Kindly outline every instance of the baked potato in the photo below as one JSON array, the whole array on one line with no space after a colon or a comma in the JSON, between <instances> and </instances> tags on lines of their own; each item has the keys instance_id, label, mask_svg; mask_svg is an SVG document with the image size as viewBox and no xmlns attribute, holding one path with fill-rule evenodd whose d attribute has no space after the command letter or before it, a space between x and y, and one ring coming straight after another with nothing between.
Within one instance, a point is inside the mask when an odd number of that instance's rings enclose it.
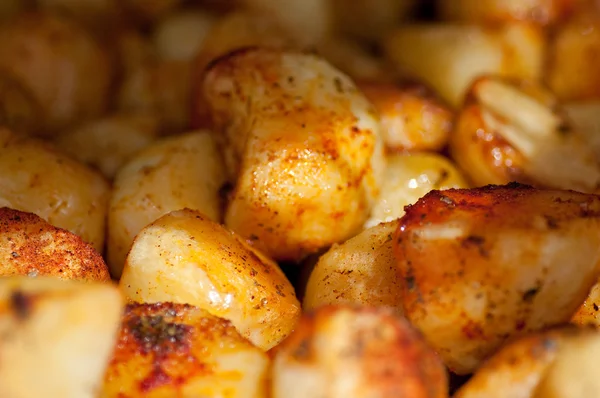
<instances>
[{"instance_id":1,"label":"baked potato","mask_svg":"<svg viewBox=\"0 0 600 398\"><path fill-rule=\"evenodd\" d=\"M102 252L104 246L106 218L110 189L108 184L101 174L61 153L57 148L40 140L18 136L8 130L0 128L0 207L7 207L36 214L56 227L68 230L79 236L85 241L91 243L98 252Z\"/></svg>"},{"instance_id":2,"label":"baked potato","mask_svg":"<svg viewBox=\"0 0 600 398\"><path fill-rule=\"evenodd\" d=\"M137 302L170 302L190 304L203 309L214 315L230 320L240 334L265 351L275 346L292 332L300 315L300 306L292 286L277 264L249 244L239 236L198 212L187 209L169 213L142 230L137 236L128 255L120 282L120 286L126 297Z\"/></svg>"},{"instance_id":3,"label":"baked potato","mask_svg":"<svg viewBox=\"0 0 600 398\"><path fill-rule=\"evenodd\" d=\"M211 315L204 310L183 304L156 303L152 304L129 304L125 309L115 350L105 376L104 386L99 398L143 397L147 398L170 397L192 398L201 397L266 398L269 359L266 354L243 338L229 322Z\"/></svg>"},{"instance_id":4,"label":"baked potato","mask_svg":"<svg viewBox=\"0 0 600 398\"><path fill-rule=\"evenodd\" d=\"M117 288L109 283L98 283L66 281L48 277L29 278L25 277L9 277L0 279L0 396L26 398L52 397L71 398L96 398L101 389L105 370L108 365L116 339L122 311L122 299Z\"/></svg>"},{"instance_id":5,"label":"baked potato","mask_svg":"<svg viewBox=\"0 0 600 398\"><path fill-rule=\"evenodd\" d=\"M109 206L107 258L113 277L118 278L121 274L125 259L135 236L146 226L167 213L188 207L200 211L213 220L220 222L222 215L222 200L219 192L226 182L225 170L221 156L210 134L202 131L195 131L180 136L165 138L156 142L134 156L120 169L115 178Z\"/></svg>"}]
</instances>

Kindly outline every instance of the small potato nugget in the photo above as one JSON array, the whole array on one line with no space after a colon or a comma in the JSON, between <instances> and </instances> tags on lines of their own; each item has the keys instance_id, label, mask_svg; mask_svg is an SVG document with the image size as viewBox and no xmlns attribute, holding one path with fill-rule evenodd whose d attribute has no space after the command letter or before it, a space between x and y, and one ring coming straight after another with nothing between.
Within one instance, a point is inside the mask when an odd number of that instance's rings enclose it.
<instances>
[{"instance_id":1,"label":"small potato nugget","mask_svg":"<svg viewBox=\"0 0 600 398\"><path fill-rule=\"evenodd\" d=\"M333 245L331 249L320 257L309 278L303 300L305 310L312 310L323 305L334 304L347 304L373 306L385 306L393 308L402 315L402 296L401 284L392 247L393 236L398 225L397 221L378 225L364 231L358 235L339 245Z\"/></svg>"},{"instance_id":2,"label":"small potato nugget","mask_svg":"<svg viewBox=\"0 0 600 398\"><path fill-rule=\"evenodd\" d=\"M503 186L489 186L472 189L455 189L431 192L407 209L406 215L401 219L393 243L403 287L403 305L406 318L422 332L430 345L444 360L449 369L458 374L469 374L510 338L568 322L583 302L598 278L600 259L600 196L569 191L543 190L516 184Z\"/></svg>"},{"instance_id":3,"label":"small potato nugget","mask_svg":"<svg viewBox=\"0 0 600 398\"><path fill-rule=\"evenodd\" d=\"M108 365L115 342L122 312L122 299L117 288L111 284L68 281L42 277L36 278L13 277L0 279L0 396L7 398L31 398L50 397L73 398L97 398L101 390L105 370Z\"/></svg>"},{"instance_id":4,"label":"small potato nugget","mask_svg":"<svg viewBox=\"0 0 600 398\"><path fill-rule=\"evenodd\" d=\"M101 256L93 247L71 232L54 227L34 214L13 210L5 207L0 209L0 276L22 275L27 276L49 275L63 279L72 279L90 281L111 281L108 269Z\"/></svg>"},{"instance_id":5,"label":"small potato nugget","mask_svg":"<svg viewBox=\"0 0 600 398\"><path fill-rule=\"evenodd\" d=\"M425 343L420 335L403 319L389 309L370 307L338 306L327 306L303 317L295 331L275 352L273 369L272 398L305 398L309 397L330 398L366 397L373 398L441 398L448 397L448 384L446 372L439 358Z\"/></svg>"},{"instance_id":6,"label":"small potato nugget","mask_svg":"<svg viewBox=\"0 0 600 398\"><path fill-rule=\"evenodd\" d=\"M373 107L348 77L319 57L299 52L256 48L246 48L229 54L215 61L208 70L204 80L204 91L211 114L226 154L225 162L236 183L224 217L226 225L246 238L254 240L269 255L276 260L297 261L332 244L346 240L360 230L379 191L385 168L385 162L378 115Z\"/></svg>"},{"instance_id":7,"label":"small potato nugget","mask_svg":"<svg viewBox=\"0 0 600 398\"><path fill-rule=\"evenodd\" d=\"M82 162L94 167L101 171L107 179L112 180L119 169L135 154L151 144L158 135L158 120L150 115L119 114L106 117L83 125L75 129L66 132L56 137L55 142L60 149Z\"/></svg>"},{"instance_id":8,"label":"small potato nugget","mask_svg":"<svg viewBox=\"0 0 600 398\"><path fill-rule=\"evenodd\" d=\"M451 106L458 107L463 101L465 93L475 78L485 74L491 74L528 79L539 81L542 76L544 62L546 38L543 29L526 24L513 23L497 27L483 27L472 25L408 25L399 27L389 34L383 44L387 56L394 64L400 73L407 77L421 80L441 95Z\"/></svg>"},{"instance_id":9,"label":"small potato nugget","mask_svg":"<svg viewBox=\"0 0 600 398\"><path fill-rule=\"evenodd\" d=\"M276 263L269 259L237 235L197 212L187 209L167 214L142 230L137 236L129 253L120 283L121 288L127 297L137 302L170 302L191 304L207 311L213 315L230 320L240 333L258 347L266 351L278 344L292 332L300 315L300 306L292 286Z\"/></svg>"},{"instance_id":10,"label":"small potato nugget","mask_svg":"<svg viewBox=\"0 0 600 398\"><path fill-rule=\"evenodd\" d=\"M99 117L107 109L109 92L113 75L112 67L106 51L84 30L72 21L50 14L26 13L0 26L0 68L13 75L21 84L32 92L42 111L36 117L42 120L43 133L49 135L80 122Z\"/></svg>"},{"instance_id":11,"label":"small potato nugget","mask_svg":"<svg viewBox=\"0 0 600 398\"><path fill-rule=\"evenodd\" d=\"M214 221L220 222L222 218L222 209L220 189L226 182L225 170L221 156L212 138L208 132L195 131L184 135L167 138L157 142L134 156L118 173L115 179L109 208L107 257L113 277L118 278L121 274L126 257L134 238L140 230L160 217L172 211L188 208L198 210Z\"/></svg>"},{"instance_id":12,"label":"small potato nugget","mask_svg":"<svg viewBox=\"0 0 600 398\"><path fill-rule=\"evenodd\" d=\"M101 398L160 398L167 397L190 398L206 397L249 398L265 398L269 360L266 354L239 335L230 322L211 315L204 310L183 304L158 303L154 304L130 304L126 307L115 351L105 377L105 382Z\"/></svg>"},{"instance_id":13,"label":"small potato nugget","mask_svg":"<svg viewBox=\"0 0 600 398\"><path fill-rule=\"evenodd\" d=\"M465 188L469 187L462 173L450 160L439 154L433 153L415 153L411 154L392 154L387 157L387 167L384 180L381 186L381 193L372 208L370 216L364 227L369 228L384 222L394 221L405 214L405 207L416 203L419 199L432 190L443 190L453 188Z\"/></svg>"},{"instance_id":14,"label":"small potato nugget","mask_svg":"<svg viewBox=\"0 0 600 398\"><path fill-rule=\"evenodd\" d=\"M108 184L101 174L61 153L50 145L35 139L19 137L5 129L0 129L0 207L7 207L36 214L56 227L68 230L79 236L85 241L91 243L98 252L103 252L105 233L105 221L110 190Z\"/></svg>"},{"instance_id":15,"label":"small potato nugget","mask_svg":"<svg viewBox=\"0 0 600 398\"><path fill-rule=\"evenodd\" d=\"M446 145L452 129L454 114L446 105L441 102L431 90L421 84L407 84L399 86L393 84L375 83L358 83L358 87L375 106L380 114L383 137L387 149L391 151L407 150L428 151L439 151Z\"/></svg>"}]
</instances>

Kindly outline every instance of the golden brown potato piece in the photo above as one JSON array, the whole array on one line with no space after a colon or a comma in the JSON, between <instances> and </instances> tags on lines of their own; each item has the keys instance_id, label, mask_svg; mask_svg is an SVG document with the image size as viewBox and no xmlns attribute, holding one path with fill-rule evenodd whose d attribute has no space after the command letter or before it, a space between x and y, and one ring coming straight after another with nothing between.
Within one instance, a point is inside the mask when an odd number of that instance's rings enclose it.
<instances>
[{"instance_id":1,"label":"golden brown potato piece","mask_svg":"<svg viewBox=\"0 0 600 398\"><path fill-rule=\"evenodd\" d=\"M191 82L192 66L190 62L182 61L153 61L141 65L130 72L125 78L117 95L117 109L123 113L146 114L154 116L159 120L162 132L166 134L181 133L189 128L191 117L191 98L192 93Z\"/></svg>"},{"instance_id":2,"label":"golden brown potato piece","mask_svg":"<svg viewBox=\"0 0 600 398\"><path fill-rule=\"evenodd\" d=\"M593 192L600 186L600 167L593 150L583 134L570 125L560 105L551 93L536 84L490 77L480 79L470 88L469 97L459 115L450 144L451 154L475 185L500 184L516 181L548 187Z\"/></svg>"},{"instance_id":3,"label":"golden brown potato piece","mask_svg":"<svg viewBox=\"0 0 600 398\"><path fill-rule=\"evenodd\" d=\"M467 190L432 191L407 210L395 235L395 252L403 284L403 304L406 318L421 331L433 349L441 355L449 369L458 374L468 374L510 337L567 322L581 304L597 279L600 256L600 197L571 191L543 190L516 184L505 186L490 186Z\"/></svg>"},{"instance_id":4,"label":"golden brown potato piece","mask_svg":"<svg viewBox=\"0 0 600 398\"><path fill-rule=\"evenodd\" d=\"M69 281L47 278L12 277L0 279L0 396L8 398L29 398L50 397L73 398L97 398L102 386L103 377L115 343L122 309L122 300L117 288L111 284Z\"/></svg>"},{"instance_id":5,"label":"golden brown potato piece","mask_svg":"<svg viewBox=\"0 0 600 398\"><path fill-rule=\"evenodd\" d=\"M30 90L11 74L0 71L0 125L19 133L25 133L31 135L39 134L43 126L43 121L39 118L42 113L42 108Z\"/></svg>"},{"instance_id":6,"label":"golden brown potato piece","mask_svg":"<svg viewBox=\"0 0 600 398\"><path fill-rule=\"evenodd\" d=\"M452 130L454 114L446 105L442 103L430 89L420 84L408 84L400 85L368 82L370 83L359 83L358 86L365 95L376 107L380 115L384 142L388 150L395 151L401 150L438 151L444 148Z\"/></svg>"},{"instance_id":7,"label":"golden brown potato piece","mask_svg":"<svg viewBox=\"0 0 600 398\"><path fill-rule=\"evenodd\" d=\"M547 83L554 93L562 100L566 101L577 100L600 99L600 77L597 72L600 67L600 9L586 9L572 18L568 22L557 27L549 43L548 70L546 78Z\"/></svg>"},{"instance_id":8,"label":"golden brown potato piece","mask_svg":"<svg viewBox=\"0 0 600 398\"><path fill-rule=\"evenodd\" d=\"M152 37L154 45L158 54L162 59L178 61L190 61L197 55L216 20L215 16L203 10L187 9L183 9L170 14L163 19L155 26Z\"/></svg>"},{"instance_id":9,"label":"golden brown potato piece","mask_svg":"<svg viewBox=\"0 0 600 398\"><path fill-rule=\"evenodd\" d=\"M332 4L336 29L355 38L377 41L402 21L410 17L415 7L419 2L416 0L355 0L351 1L343 0L333 0Z\"/></svg>"},{"instance_id":10,"label":"golden brown potato piece","mask_svg":"<svg viewBox=\"0 0 600 398\"><path fill-rule=\"evenodd\" d=\"M408 323L389 309L369 307L327 306L303 317L295 332L276 350L273 368L272 398L302 398L311 397L334 398L356 397L387 398L407 397L416 398L441 398L449 396L446 372L440 360Z\"/></svg>"},{"instance_id":11,"label":"golden brown potato piece","mask_svg":"<svg viewBox=\"0 0 600 398\"><path fill-rule=\"evenodd\" d=\"M119 169L134 155L151 144L158 135L158 124L156 119L149 115L117 114L88 123L59 135L54 141L60 149L82 162L94 167L101 171L105 177L112 180Z\"/></svg>"},{"instance_id":12,"label":"golden brown potato piece","mask_svg":"<svg viewBox=\"0 0 600 398\"><path fill-rule=\"evenodd\" d=\"M387 157L387 166L384 180L381 186L381 192L372 209L370 216L366 222L364 227L369 228L384 222L393 221L403 216L405 207L413 204L431 190L441 190L453 188L465 188L469 187L463 175L450 160L441 155L433 153L415 153L411 154L392 154Z\"/></svg>"},{"instance_id":13,"label":"golden brown potato piece","mask_svg":"<svg viewBox=\"0 0 600 398\"><path fill-rule=\"evenodd\" d=\"M226 225L243 236L253 240L276 260L299 260L309 254L349 238L360 230L378 193L385 166L379 120L373 107L346 76L318 57L297 52L262 49L245 49L230 54L213 63L204 80L204 90L217 131L221 131L228 169L237 181L225 214Z\"/></svg>"},{"instance_id":14,"label":"golden brown potato piece","mask_svg":"<svg viewBox=\"0 0 600 398\"><path fill-rule=\"evenodd\" d=\"M571 320L572 323L581 326L585 326L590 325L600 329L600 283L597 282L590 291L588 296Z\"/></svg>"},{"instance_id":15,"label":"golden brown potato piece","mask_svg":"<svg viewBox=\"0 0 600 398\"><path fill-rule=\"evenodd\" d=\"M383 44L387 56L403 75L423 81L441 95L450 105L457 107L462 103L465 93L475 78L485 74L491 74L535 80L542 78L546 38L541 28L525 24L513 23L496 28L487 28L471 25L410 25L399 27L389 34Z\"/></svg>"},{"instance_id":16,"label":"golden brown potato piece","mask_svg":"<svg viewBox=\"0 0 600 398\"><path fill-rule=\"evenodd\" d=\"M387 223L378 225L366 230L342 244L335 245L320 257L309 278L304 296L303 303L305 310L312 310L323 305L336 304L348 304L372 306L385 306L393 308L402 315L401 283L398 274L392 246L392 238L398 225L397 221Z\"/></svg>"},{"instance_id":17,"label":"golden brown potato piece","mask_svg":"<svg viewBox=\"0 0 600 398\"><path fill-rule=\"evenodd\" d=\"M23 14L0 27L0 68L12 74L21 84L32 92L35 99L41 108L41 113L35 116L43 121L43 133L52 134L77 123L97 117L105 111L113 73L110 61L105 50L97 44L87 32L69 20L48 14Z\"/></svg>"},{"instance_id":18,"label":"golden brown potato piece","mask_svg":"<svg viewBox=\"0 0 600 398\"><path fill-rule=\"evenodd\" d=\"M7 276L20 275L29 276L48 275L63 279L71 279L91 281L111 281L108 269L101 256L93 247L71 232L54 227L36 215L3 207L0 211L0 276Z\"/></svg>"},{"instance_id":19,"label":"golden brown potato piece","mask_svg":"<svg viewBox=\"0 0 600 398\"><path fill-rule=\"evenodd\" d=\"M230 322L211 315L204 310L183 304L157 303L153 304L130 304L126 307L115 351L105 377L101 398L142 397L148 398L169 397L191 398L204 397L265 398L267 386L267 373L269 360L265 353L253 346L237 332Z\"/></svg>"},{"instance_id":20,"label":"golden brown potato piece","mask_svg":"<svg viewBox=\"0 0 600 398\"><path fill-rule=\"evenodd\" d=\"M121 288L127 297L138 302L173 302L190 304L206 310L211 314L230 320L240 333L258 347L267 350L278 344L293 330L300 315L300 306L292 286L276 263L251 246L239 236L197 212L186 209L165 215L141 231L137 236L129 253L120 283Z\"/></svg>"},{"instance_id":21,"label":"golden brown potato piece","mask_svg":"<svg viewBox=\"0 0 600 398\"><path fill-rule=\"evenodd\" d=\"M511 22L516 21L523 21L541 25L548 25L557 23L564 19L575 7L579 0L455 0L451 1L443 0L437 0L438 10L441 17L447 20L479 24L494 24Z\"/></svg>"},{"instance_id":22,"label":"golden brown potato piece","mask_svg":"<svg viewBox=\"0 0 600 398\"><path fill-rule=\"evenodd\" d=\"M140 230L165 214L188 207L200 211L214 221L220 222L222 218L222 199L220 195L220 189L226 182L225 170L221 156L209 132L197 131L175 137L167 138L157 142L138 153L121 168L115 179L109 208L107 257L113 277L118 278L121 273L127 253L134 238Z\"/></svg>"},{"instance_id":23,"label":"golden brown potato piece","mask_svg":"<svg viewBox=\"0 0 600 398\"><path fill-rule=\"evenodd\" d=\"M540 381L561 352L568 349L569 341L585 338L593 333L589 330L581 330L567 327L525 336L504 346L479 368L471 379L455 394L452 398L532 398Z\"/></svg>"},{"instance_id":24,"label":"golden brown potato piece","mask_svg":"<svg viewBox=\"0 0 600 398\"><path fill-rule=\"evenodd\" d=\"M106 180L97 172L61 153L53 147L39 140L19 137L5 129L0 129L0 207L7 207L36 214L56 227L68 230L79 236L85 241L91 243L97 251L103 252L105 233L105 221L110 190Z\"/></svg>"}]
</instances>

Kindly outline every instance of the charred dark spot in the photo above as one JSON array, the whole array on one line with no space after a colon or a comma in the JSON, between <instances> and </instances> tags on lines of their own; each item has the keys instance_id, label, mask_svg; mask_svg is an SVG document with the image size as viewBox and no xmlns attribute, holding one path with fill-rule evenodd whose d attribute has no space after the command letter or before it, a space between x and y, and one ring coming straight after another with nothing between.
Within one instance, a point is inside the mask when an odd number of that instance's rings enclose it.
<instances>
[{"instance_id":1,"label":"charred dark spot","mask_svg":"<svg viewBox=\"0 0 600 398\"><path fill-rule=\"evenodd\" d=\"M294 358L299 361L308 359L310 357L311 351L311 344L308 338L304 338L299 344L297 348L293 351L292 356Z\"/></svg>"},{"instance_id":2,"label":"charred dark spot","mask_svg":"<svg viewBox=\"0 0 600 398\"><path fill-rule=\"evenodd\" d=\"M416 281L414 276L410 274L405 278L405 280L407 289L410 291L415 289L416 285Z\"/></svg>"},{"instance_id":3,"label":"charred dark spot","mask_svg":"<svg viewBox=\"0 0 600 398\"><path fill-rule=\"evenodd\" d=\"M470 235L462 241L462 246L466 248L471 247L477 247L479 252L482 257L489 257L489 253L485 247L486 241L484 237L476 235Z\"/></svg>"},{"instance_id":4,"label":"charred dark spot","mask_svg":"<svg viewBox=\"0 0 600 398\"><path fill-rule=\"evenodd\" d=\"M540 287L536 287L529 289L523 293L522 300L526 302L531 302L538 293L540 289L538 288Z\"/></svg>"},{"instance_id":5,"label":"charred dark spot","mask_svg":"<svg viewBox=\"0 0 600 398\"><path fill-rule=\"evenodd\" d=\"M18 258L19 256L20 255L16 252L12 252L11 255L13 258Z\"/></svg>"},{"instance_id":6,"label":"charred dark spot","mask_svg":"<svg viewBox=\"0 0 600 398\"><path fill-rule=\"evenodd\" d=\"M593 303L593 307L594 311L598 311L599 310L599 306L595 303Z\"/></svg>"},{"instance_id":7,"label":"charred dark spot","mask_svg":"<svg viewBox=\"0 0 600 398\"><path fill-rule=\"evenodd\" d=\"M12 293L10 297L10 305L12 310L16 315L19 319L24 320L28 318L31 314L33 305L33 301L32 297L28 295L21 291L17 290Z\"/></svg>"},{"instance_id":8,"label":"charred dark spot","mask_svg":"<svg viewBox=\"0 0 600 398\"><path fill-rule=\"evenodd\" d=\"M340 78L336 77L333 81L336 90L339 94L343 94L344 92L343 86L342 82Z\"/></svg>"},{"instance_id":9,"label":"charred dark spot","mask_svg":"<svg viewBox=\"0 0 600 398\"><path fill-rule=\"evenodd\" d=\"M554 230L552 229L556 229L559 227L558 222L555 218L549 215L544 215L546 222L548 228Z\"/></svg>"},{"instance_id":10,"label":"charred dark spot","mask_svg":"<svg viewBox=\"0 0 600 398\"><path fill-rule=\"evenodd\" d=\"M171 352L177 352L188 349L188 337L192 330L192 326L167 321L164 316L160 315L153 316L144 315L132 318L127 322L127 326L131 334L135 339L141 348L143 354L147 354L151 352L161 355L165 355Z\"/></svg>"}]
</instances>

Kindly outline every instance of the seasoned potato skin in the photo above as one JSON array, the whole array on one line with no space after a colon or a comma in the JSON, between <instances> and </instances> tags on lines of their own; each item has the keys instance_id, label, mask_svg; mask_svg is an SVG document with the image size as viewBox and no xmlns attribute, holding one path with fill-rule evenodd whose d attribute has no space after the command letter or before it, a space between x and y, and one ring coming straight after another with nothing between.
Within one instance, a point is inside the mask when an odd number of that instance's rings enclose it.
<instances>
[{"instance_id":1,"label":"seasoned potato skin","mask_svg":"<svg viewBox=\"0 0 600 398\"><path fill-rule=\"evenodd\" d=\"M229 322L209 314L205 311L188 305L167 303L139 304L132 303L126 306L115 350L106 374L101 398L164 397L168 396L187 397L209 397L264 398L266 389L266 379L269 361L266 355L243 338Z\"/></svg>"},{"instance_id":2,"label":"seasoned potato skin","mask_svg":"<svg viewBox=\"0 0 600 398\"><path fill-rule=\"evenodd\" d=\"M401 282L396 267L392 244L393 236L398 225L397 220L372 227L341 244L336 244L320 257L309 278L303 300L304 309L309 311L324 305L344 304L372 306L384 306L396 309L398 313L402 314Z\"/></svg>"},{"instance_id":3,"label":"seasoned potato skin","mask_svg":"<svg viewBox=\"0 0 600 398\"><path fill-rule=\"evenodd\" d=\"M167 138L156 142L134 156L119 171L114 182L108 217L108 239L107 256L112 275L117 279L121 274L124 262L134 238L140 230L163 215L186 207L200 211L211 219L217 221L222 219L221 200L219 190L226 183L226 179L223 161L211 135L205 131L197 131L178 136Z\"/></svg>"},{"instance_id":4,"label":"seasoned potato skin","mask_svg":"<svg viewBox=\"0 0 600 398\"><path fill-rule=\"evenodd\" d=\"M108 283L69 281L48 277L32 278L20 276L0 278L0 396L28 398L46 397L83 398L97 398L116 338L123 307L123 300L116 286Z\"/></svg>"},{"instance_id":5,"label":"seasoned potato skin","mask_svg":"<svg viewBox=\"0 0 600 398\"><path fill-rule=\"evenodd\" d=\"M97 172L61 153L54 147L42 141L17 136L8 130L0 128L0 207L7 207L36 214L56 227L66 229L80 236L83 240L92 244L97 251L102 252L104 245L105 221L110 190L107 181Z\"/></svg>"},{"instance_id":6,"label":"seasoned potato skin","mask_svg":"<svg viewBox=\"0 0 600 398\"><path fill-rule=\"evenodd\" d=\"M137 236L129 253L120 283L120 287L128 298L138 302L174 302L194 305L222 318L229 319L242 335L262 350L269 350L290 334L294 328L300 315L300 306L292 286L277 264L252 246L238 235L196 211L185 209L167 214L142 230Z\"/></svg>"},{"instance_id":7,"label":"seasoned potato skin","mask_svg":"<svg viewBox=\"0 0 600 398\"><path fill-rule=\"evenodd\" d=\"M600 243L597 231L600 226L600 197L568 191L542 190L516 184L505 186L490 186L468 190L458 189L431 192L408 208L395 235L394 248L402 280L404 312L408 320L422 332L429 343L440 355L451 370L458 374L468 374L510 337L567 322L584 300L597 278L600 255ZM569 264L569 273L564 272L565 264Z\"/></svg>"},{"instance_id":8,"label":"seasoned potato skin","mask_svg":"<svg viewBox=\"0 0 600 398\"><path fill-rule=\"evenodd\" d=\"M450 108L441 102L430 89L421 84L415 83L410 83L399 85L380 83L363 82L358 84L359 88L374 105L378 111L381 119L383 137L387 150L394 151L410 150L417 151L439 151L446 145L452 129L454 115Z\"/></svg>"},{"instance_id":9,"label":"seasoned potato skin","mask_svg":"<svg viewBox=\"0 0 600 398\"><path fill-rule=\"evenodd\" d=\"M0 212L0 276L25 275L33 276L42 275L54 276L63 279L73 279L89 281L111 281L108 269L101 256L90 244L86 243L78 236L68 231L54 227L34 214L1 207Z\"/></svg>"},{"instance_id":10,"label":"seasoned potato skin","mask_svg":"<svg viewBox=\"0 0 600 398\"><path fill-rule=\"evenodd\" d=\"M315 56L294 52L254 48L247 48L229 54L215 61L208 70L204 80L204 89L216 130L221 131L227 167L236 182L225 215L225 225L247 238L251 238L274 259L296 261L333 243L342 241L358 232L378 194L385 165L378 117L373 107L346 76Z\"/></svg>"},{"instance_id":11,"label":"seasoned potato skin","mask_svg":"<svg viewBox=\"0 0 600 398\"><path fill-rule=\"evenodd\" d=\"M389 309L372 307L326 306L304 316L295 331L274 353L272 398L321 397L325 398L360 397L382 398L387 397L441 398L448 396L448 383L445 369L437 356L425 343L420 335L403 319Z\"/></svg>"},{"instance_id":12,"label":"seasoned potato skin","mask_svg":"<svg viewBox=\"0 0 600 398\"><path fill-rule=\"evenodd\" d=\"M113 76L112 66L106 51L84 30L70 20L51 14L32 12L22 14L0 27L0 68L11 74L32 92L42 111L37 117L43 120L41 134L51 135L76 123L99 117L106 109Z\"/></svg>"}]
</instances>

